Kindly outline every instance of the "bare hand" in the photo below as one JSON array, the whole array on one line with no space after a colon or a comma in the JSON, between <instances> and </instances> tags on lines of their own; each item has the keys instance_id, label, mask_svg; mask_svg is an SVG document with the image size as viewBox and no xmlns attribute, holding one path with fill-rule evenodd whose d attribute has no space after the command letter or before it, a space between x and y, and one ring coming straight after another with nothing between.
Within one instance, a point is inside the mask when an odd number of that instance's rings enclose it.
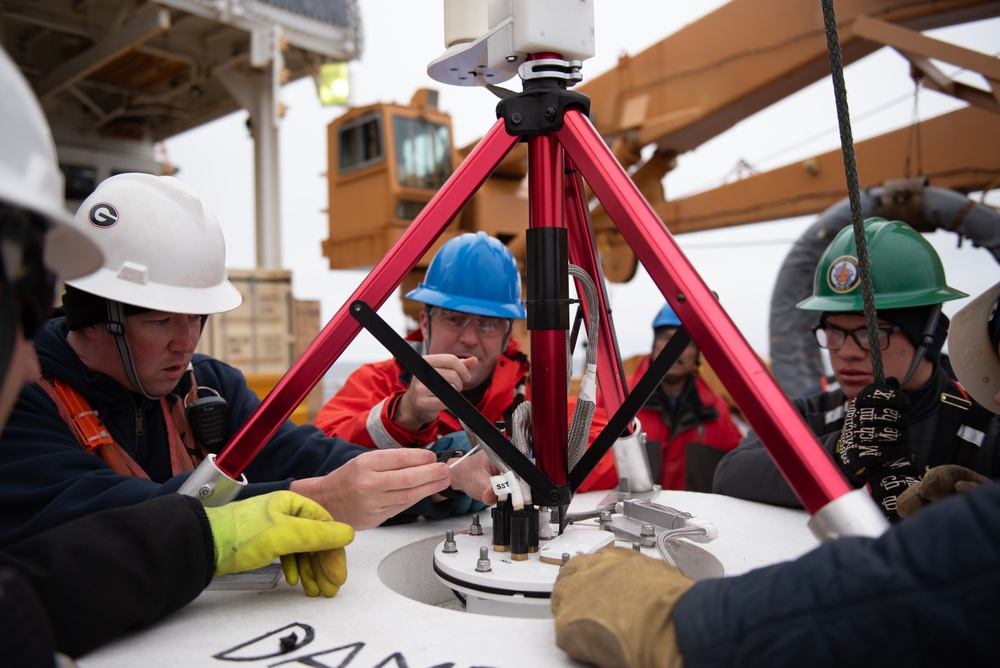
<instances>
[{"instance_id":1,"label":"bare hand","mask_svg":"<svg viewBox=\"0 0 1000 668\"><path fill-rule=\"evenodd\" d=\"M437 463L435 454L428 450L413 448L390 449L363 453L326 476L293 481L290 489L319 503L338 521L351 525L356 531L374 527L423 499L448 487L450 479L447 464Z\"/></svg>"},{"instance_id":2,"label":"bare hand","mask_svg":"<svg viewBox=\"0 0 1000 668\"><path fill-rule=\"evenodd\" d=\"M451 476L450 488L463 492L468 496L479 500L488 505L492 505L497 502L497 497L490 482L490 477L499 473L498 469L494 466L485 452L480 451L470 456L450 470Z\"/></svg>"},{"instance_id":3,"label":"bare hand","mask_svg":"<svg viewBox=\"0 0 1000 668\"><path fill-rule=\"evenodd\" d=\"M409 387L399 400L393 420L404 428L416 431L437 418L440 411L446 408L445 404L432 393L422 381L414 376ZM462 359L450 354L431 354L423 357L453 388L460 392L464 389L465 385L472 380L471 370L480 362L474 357Z\"/></svg>"}]
</instances>

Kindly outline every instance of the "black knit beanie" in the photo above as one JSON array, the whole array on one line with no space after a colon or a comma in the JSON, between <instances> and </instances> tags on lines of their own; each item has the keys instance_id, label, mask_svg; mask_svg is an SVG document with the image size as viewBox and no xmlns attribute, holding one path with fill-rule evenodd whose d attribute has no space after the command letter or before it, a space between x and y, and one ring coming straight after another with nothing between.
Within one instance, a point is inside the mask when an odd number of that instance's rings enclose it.
<instances>
[{"instance_id":1,"label":"black knit beanie","mask_svg":"<svg viewBox=\"0 0 1000 668\"><path fill-rule=\"evenodd\" d=\"M928 317L934 306L920 306L915 307L881 310L877 312L880 318L901 328L901 330L916 348L921 344L921 337L926 326ZM936 326L932 333L933 341L928 346L924 356L931 361L937 363L947 335L949 320L947 316L941 313L938 318Z\"/></svg>"},{"instance_id":2,"label":"black knit beanie","mask_svg":"<svg viewBox=\"0 0 1000 668\"><path fill-rule=\"evenodd\" d=\"M73 331L79 330L90 325L108 322L108 299L78 289L67 284L62 300L66 326L68 330ZM147 312L151 309L125 304L123 309L126 316Z\"/></svg>"}]
</instances>

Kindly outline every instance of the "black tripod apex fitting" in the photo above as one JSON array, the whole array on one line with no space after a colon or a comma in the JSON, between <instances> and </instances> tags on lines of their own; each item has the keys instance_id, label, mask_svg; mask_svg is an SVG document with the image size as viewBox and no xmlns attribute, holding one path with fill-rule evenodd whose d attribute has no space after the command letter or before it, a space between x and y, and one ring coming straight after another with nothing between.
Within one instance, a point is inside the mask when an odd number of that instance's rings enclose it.
<instances>
[{"instance_id":1,"label":"black tripod apex fitting","mask_svg":"<svg viewBox=\"0 0 1000 668\"><path fill-rule=\"evenodd\" d=\"M498 118L503 118L506 132L513 136L539 136L555 132L562 128L565 112L571 108L578 109L589 117L590 107L590 99L582 94L565 89L565 81L557 78L540 78L525 81L523 91L506 97L499 102L496 109Z\"/></svg>"}]
</instances>

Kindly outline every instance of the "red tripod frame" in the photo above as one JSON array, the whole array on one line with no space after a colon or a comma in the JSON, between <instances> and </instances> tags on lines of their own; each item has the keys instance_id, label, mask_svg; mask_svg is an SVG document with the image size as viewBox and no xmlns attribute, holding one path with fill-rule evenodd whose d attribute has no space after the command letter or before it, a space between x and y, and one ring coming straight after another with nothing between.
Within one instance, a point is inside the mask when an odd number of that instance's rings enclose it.
<instances>
[{"instance_id":1,"label":"red tripod frame","mask_svg":"<svg viewBox=\"0 0 1000 668\"><path fill-rule=\"evenodd\" d=\"M850 487L752 349L674 241L672 236L619 164L582 111L567 108L560 130L527 138L529 146L529 224L531 228L567 228L570 261L590 273L598 287L601 312L598 377L609 414L617 410L625 396L624 375L581 177L584 178L746 416L808 512L812 514L850 491ZM265 399L215 461L218 469L235 479L341 355L362 327L349 313L349 304L361 299L377 310L398 286L521 137L509 135L500 118ZM556 485L567 482L566 330L532 330L531 335L535 455L539 467Z\"/></svg>"}]
</instances>

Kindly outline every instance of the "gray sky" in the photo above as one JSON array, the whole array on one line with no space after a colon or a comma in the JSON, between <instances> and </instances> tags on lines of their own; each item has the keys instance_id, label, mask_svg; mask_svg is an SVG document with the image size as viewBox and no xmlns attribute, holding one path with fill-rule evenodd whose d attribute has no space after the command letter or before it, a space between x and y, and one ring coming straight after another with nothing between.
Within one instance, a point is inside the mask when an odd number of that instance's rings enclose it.
<instances>
[{"instance_id":1,"label":"gray sky","mask_svg":"<svg viewBox=\"0 0 1000 668\"><path fill-rule=\"evenodd\" d=\"M283 266L293 270L293 293L299 299L321 299L323 325L364 279L365 271L331 271L319 245L328 235L326 188L326 125L344 111L341 107L321 108L310 80L301 80L283 88L282 99L288 106L280 139ZM482 136L494 121L496 99L486 90L448 87L427 77L426 64L444 52L441 0L361 0L366 49L360 61L351 64L352 105L408 101L416 89L427 86L440 91L440 107L452 115L456 145L465 145ZM668 196L673 198L719 185L741 158L761 171L840 147L831 81L827 77L681 157L677 168L665 180ZM768 310L774 279L791 243L814 221L810 217L676 236L678 244L709 286L718 292L723 305L753 348L766 355ZM230 268L246 268L255 265L252 148L245 126L246 112L240 112L167 141L170 160L182 170L177 174L203 196L224 226ZM725 2L718 0L596 0L596 56L584 63L584 79L613 67L620 53L636 53ZM885 48L847 69L846 78L855 141L909 124L913 114L912 86L907 61ZM623 357L647 351L651 340L650 322L664 299L643 270L628 284L608 284ZM937 233L928 236L941 255L951 286L974 295L997 281L1000 271L990 254L967 243L959 250L955 234ZM932 32L935 37L994 55L1000 52L1000 19ZM935 116L962 105L933 91L923 91L918 99L921 117ZM341 359L370 361L387 355L364 331ZM391 297L379 313L400 330L404 323L399 300ZM951 314L967 301L946 304L945 312ZM994 191L986 200L1000 206L1000 192Z\"/></svg>"}]
</instances>

